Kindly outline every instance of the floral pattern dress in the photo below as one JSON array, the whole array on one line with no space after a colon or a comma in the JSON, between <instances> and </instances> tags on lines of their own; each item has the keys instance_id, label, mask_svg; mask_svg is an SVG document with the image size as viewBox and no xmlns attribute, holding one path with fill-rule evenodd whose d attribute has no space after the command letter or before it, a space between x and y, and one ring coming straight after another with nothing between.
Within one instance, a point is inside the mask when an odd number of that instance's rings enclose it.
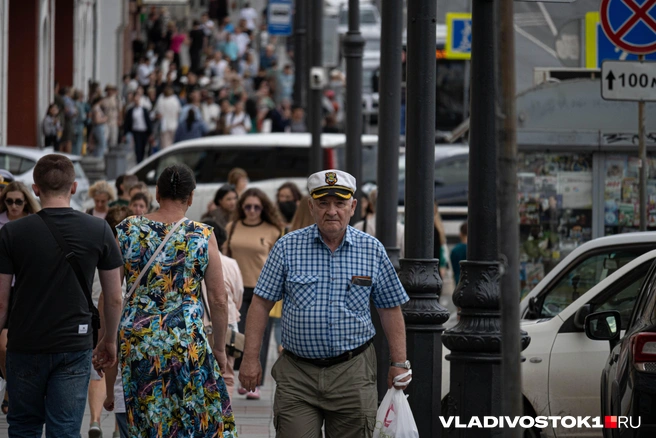
<instances>
[{"instance_id":1,"label":"floral pattern dress","mask_svg":"<svg viewBox=\"0 0 656 438\"><path fill-rule=\"evenodd\" d=\"M225 383L207 340L202 321L204 311L201 296L201 282L208 264L208 243L213 228L187 219L174 233L130 298L123 312L119 328L119 358L122 375L130 437L148 438L208 437L237 438L234 418ZM119 244L124 261L128 291L173 224L155 222L143 217L130 217L117 226Z\"/></svg>"}]
</instances>

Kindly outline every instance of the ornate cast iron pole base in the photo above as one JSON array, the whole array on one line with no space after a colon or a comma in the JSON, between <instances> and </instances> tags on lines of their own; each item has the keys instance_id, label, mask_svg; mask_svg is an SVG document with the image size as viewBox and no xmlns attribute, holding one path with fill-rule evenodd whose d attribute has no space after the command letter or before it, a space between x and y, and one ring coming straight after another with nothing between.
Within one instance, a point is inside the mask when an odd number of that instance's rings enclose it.
<instances>
[{"instance_id":1,"label":"ornate cast iron pole base","mask_svg":"<svg viewBox=\"0 0 656 438\"><path fill-rule=\"evenodd\" d=\"M500 415L500 388L498 384L501 374L501 342L499 300L499 265L495 262L462 261L461 266L461 278L453 297L454 304L460 309L459 320L456 326L446 331L442 338L443 343L451 352L446 358L451 361L450 391L446 399L446 410L442 415L459 416L463 423L473 416L492 415ZM465 430L452 428L443 436L456 437L466 437ZM489 430L483 434L475 436L492 436ZM476 394L475 398L470 396Z\"/></svg>"},{"instance_id":2,"label":"ornate cast iron pole base","mask_svg":"<svg viewBox=\"0 0 656 438\"><path fill-rule=\"evenodd\" d=\"M442 281L439 275L439 261L435 259L401 259L399 277L405 289L410 296L410 300L403 308L406 327L407 355L413 366L413 381L406 391L409 395L408 399L421 437L437 437L440 426L439 416L441 395L442 351L441 336L444 329L443 324L449 319L449 312L439 304L439 296L442 286Z\"/></svg>"}]
</instances>

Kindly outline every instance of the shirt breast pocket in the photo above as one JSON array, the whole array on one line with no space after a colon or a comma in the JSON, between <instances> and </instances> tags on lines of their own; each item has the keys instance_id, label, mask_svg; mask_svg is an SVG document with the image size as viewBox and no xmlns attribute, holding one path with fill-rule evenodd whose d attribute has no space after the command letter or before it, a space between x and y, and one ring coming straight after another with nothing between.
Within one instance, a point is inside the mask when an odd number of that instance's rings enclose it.
<instances>
[{"instance_id":1,"label":"shirt breast pocket","mask_svg":"<svg viewBox=\"0 0 656 438\"><path fill-rule=\"evenodd\" d=\"M361 313L366 311L369 309L369 305L372 288L371 286L351 285L346 298L346 305L349 310L355 313Z\"/></svg>"},{"instance_id":2,"label":"shirt breast pocket","mask_svg":"<svg viewBox=\"0 0 656 438\"><path fill-rule=\"evenodd\" d=\"M316 289L318 280L318 276L296 275L291 275L287 281L287 288L292 301L295 308L300 309L305 309L314 306L316 302Z\"/></svg>"}]
</instances>

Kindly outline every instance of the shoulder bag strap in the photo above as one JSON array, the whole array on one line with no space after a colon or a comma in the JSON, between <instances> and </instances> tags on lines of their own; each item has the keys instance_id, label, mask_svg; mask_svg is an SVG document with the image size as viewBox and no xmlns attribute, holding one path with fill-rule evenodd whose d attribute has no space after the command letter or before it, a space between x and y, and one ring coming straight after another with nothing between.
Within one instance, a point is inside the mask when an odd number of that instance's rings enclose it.
<instances>
[{"instance_id":1,"label":"shoulder bag strap","mask_svg":"<svg viewBox=\"0 0 656 438\"><path fill-rule=\"evenodd\" d=\"M70 248L49 215L43 209L36 213L41 218L52 234L64 254L66 259L72 268L82 289L88 304L89 310L92 315L93 341L94 349L97 343L98 331L100 328L100 317L98 309L94 306L90 289L82 269L74 253Z\"/></svg>"},{"instance_id":2,"label":"shoulder bag strap","mask_svg":"<svg viewBox=\"0 0 656 438\"><path fill-rule=\"evenodd\" d=\"M166 244L170 238L174 233L187 218L183 216L183 218L179 220L167 234L161 243L142 270L129 291L125 297L124 301L126 304L134 292L144 276L148 271L150 267L158 255L163 249Z\"/></svg>"}]
</instances>

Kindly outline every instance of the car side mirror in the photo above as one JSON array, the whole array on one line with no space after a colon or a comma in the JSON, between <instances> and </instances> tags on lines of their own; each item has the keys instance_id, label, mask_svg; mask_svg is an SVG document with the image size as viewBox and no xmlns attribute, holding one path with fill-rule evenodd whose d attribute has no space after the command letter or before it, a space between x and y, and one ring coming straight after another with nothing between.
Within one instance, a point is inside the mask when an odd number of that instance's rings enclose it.
<instances>
[{"instance_id":1,"label":"car side mirror","mask_svg":"<svg viewBox=\"0 0 656 438\"><path fill-rule=\"evenodd\" d=\"M585 318L585 332L587 337L592 340L611 341L611 348L612 348L620 336L621 326L621 317L619 312L615 310L611 311L592 313Z\"/></svg>"},{"instance_id":2,"label":"car side mirror","mask_svg":"<svg viewBox=\"0 0 656 438\"><path fill-rule=\"evenodd\" d=\"M576 312L574 316L574 325L577 329L581 330L585 330L585 321L586 317L592 313L592 309L590 304L585 304L579 308Z\"/></svg>"}]
</instances>

